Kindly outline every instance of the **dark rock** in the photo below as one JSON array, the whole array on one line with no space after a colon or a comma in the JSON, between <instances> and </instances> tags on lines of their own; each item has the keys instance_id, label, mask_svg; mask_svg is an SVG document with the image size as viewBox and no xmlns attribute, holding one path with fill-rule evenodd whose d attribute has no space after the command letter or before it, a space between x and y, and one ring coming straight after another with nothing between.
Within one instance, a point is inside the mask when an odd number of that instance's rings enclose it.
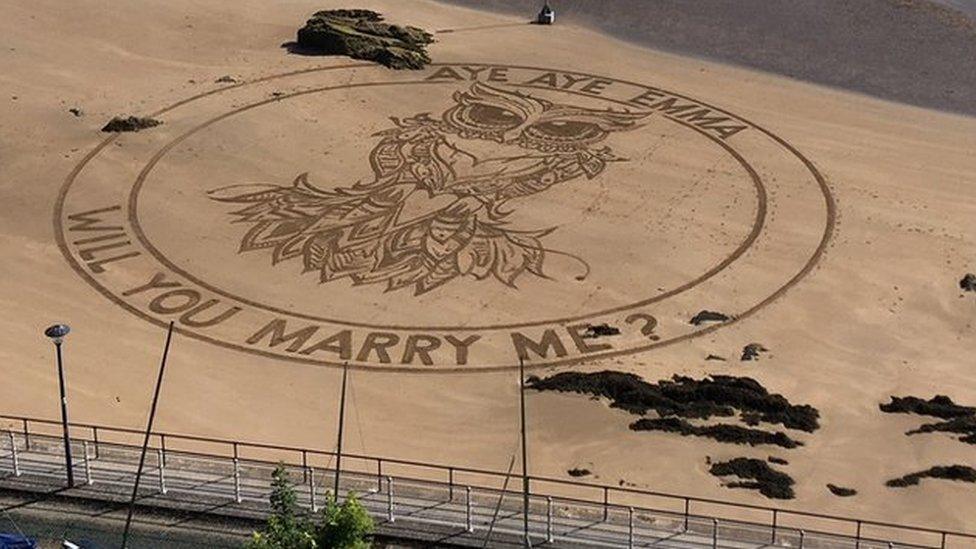
<instances>
[{"instance_id":1,"label":"dark rock","mask_svg":"<svg viewBox=\"0 0 976 549\"><path fill-rule=\"evenodd\" d=\"M569 476L578 478L579 477L588 476L592 474L590 470L585 468L574 468L567 471Z\"/></svg>"},{"instance_id":2,"label":"dark rock","mask_svg":"<svg viewBox=\"0 0 976 549\"><path fill-rule=\"evenodd\" d=\"M739 457L726 462L719 462L712 465L709 470L712 475L719 476L728 476L732 475L748 480L732 482L726 485L731 488L743 488L759 490L766 497L776 499L793 499L795 495L793 489L794 480L788 475L772 468L763 460Z\"/></svg>"},{"instance_id":3,"label":"dark rock","mask_svg":"<svg viewBox=\"0 0 976 549\"><path fill-rule=\"evenodd\" d=\"M784 465L788 465L790 463L785 459L773 456L768 456L767 461L774 464Z\"/></svg>"},{"instance_id":4,"label":"dark rock","mask_svg":"<svg viewBox=\"0 0 976 549\"><path fill-rule=\"evenodd\" d=\"M132 132L161 125L162 121L147 117L134 117L136 116L120 117L117 116L112 119L100 130L104 132Z\"/></svg>"},{"instance_id":5,"label":"dark rock","mask_svg":"<svg viewBox=\"0 0 976 549\"><path fill-rule=\"evenodd\" d=\"M922 433L941 432L945 432L963 435L957 440L969 444L976 444L976 416L960 416L942 422L923 424L917 429L906 432L907 436Z\"/></svg>"},{"instance_id":6,"label":"dark rock","mask_svg":"<svg viewBox=\"0 0 976 549\"><path fill-rule=\"evenodd\" d=\"M725 322L731 319L730 317L722 313L713 311L702 310L693 317L690 321L690 323L696 326L706 322Z\"/></svg>"},{"instance_id":7,"label":"dark rock","mask_svg":"<svg viewBox=\"0 0 976 549\"><path fill-rule=\"evenodd\" d=\"M812 432L818 428L819 411L808 405L792 405L783 395L771 394L752 378L716 375L700 380L675 375L671 380L662 380L654 384L645 381L635 374L611 371L593 373L565 372L529 382L529 387L542 391L574 392L609 398L612 406L626 410L636 415L643 415L654 409L660 417L675 416L689 418L707 419L713 416L730 417L739 412L767 423L780 424L788 428Z\"/></svg>"},{"instance_id":8,"label":"dark rock","mask_svg":"<svg viewBox=\"0 0 976 549\"><path fill-rule=\"evenodd\" d=\"M857 490L850 488L842 487L832 484L826 484L828 490L833 494L840 497L848 497L853 496L857 494Z\"/></svg>"},{"instance_id":9,"label":"dark rock","mask_svg":"<svg viewBox=\"0 0 976 549\"><path fill-rule=\"evenodd\" d=\"M891 402L879 406L884 413L910 413L935 417L942 419L943 421L925 424L914 430L908 431L906 435L937 432L945 432L963 435L957 440L969 444L976 444L976 408L957 404L946 395L938 395L928 400L912 396L904 397L891 397Z\"/></svg>"},{"instance_id":10,"label":"dark rock","mask_svg":"<svg viewBox=\"0 0 976 549\"><path fill-rule=\"evenodd\" d=\"M307 51L328 55L346 55L353 58L374 61L394 69L421 69L431 61L425 47L434 41L430 33L415 27L394 25L383 22L383 17L379 13L368 10L354 9L320 11L314 14L298 32L296 44Z\"/></svg>"},{"instance_id":11,"label":"dark rock","mask_svg":"<svg viewBox=\"0 0 976 549\"><path fill-rule=\"evenodd\" d=\"M636 431L661 431L675 433L685 436L694 436L710 438L723 443L746 444L753 446L767 444L792 449L802 444L781 432L772 432L722 423L702 426L693 425L686 420L674 417L663 418L643 418L631 424L630 429Z\"/></svg>"},{"instance_id":12,"label":"dark rock","mask_svg":"<svg viewBox=\"0 0 976 549\"><path fill-rule=\"evenodd\" d=\"M79 108L74 107L68 109L69 113L73 114L76 117L80 117L84 115L84 112Z\"/></svg>"},{"instance_id":13,"label":"dark rock","mask_svg":"<svg viewBox=\"0 0 976 549\"><path fill-rule=\"evenodd\" d=\"M756 426L760 424L762 420L762 415L755 412L750 411L748 412L743 412L740 417L742 421L748 425L752 426Z\"/></svg>"},{"instance_id":14,"label":"dark rock","mask_svg":"<svg viewBox=\"0 0 976 549\"><path fill-rule=\"evenodd\" d=\"M591 325L587 325L586 330L582 335L583 338L594 338L618 335L622 332L617 327L604 323L603 324Z\"/></svg>"},{"instance_id":15,"label":"dark rock","mask_svg":"<svg viewBox=\"0 0 976 549\"><path fill-rule=\"evenodd\" d=\"M765 347L758 343L750 343L744 347L741 357L741 361L747 361L758 360L760 354L769 351Z\"/></svg>"},{"instance_id":16,"label":"dark rock","mask_svg":"<svg viewBox=\"0 0 976 549\"><path fill-rule=\"evenodd\" d=\"M951 480L973 483L976 483L976 470L971 467L963 465L952 465L948 466L936 466L926 470L906 475L886 482L886 486L893 487L904 487L918 485L920 480L924 478L931 478Z\"/></svg>"},{"instance_id":17,"label":"dark rock","mask_svg":"<svg viewBox=\"0 0 976 549\"><path fill-rule=\"evenodd\" d=\"M968 273L960 280L959 284L960 288L964 291L972 292L976 292L976 274Z\"/></svg>"},{"instance_id":18,"label":"dark rock","mask_svg":"<svg viewBox=\"0 0 976 549\"><path fill-rule=\"evenodd\" d=\"M229 75L224 75L215 80L215 83L234 83L238 82L236 79Z\"/></svg>"},{"instance_id":19,"label":"dark rock","mask_svg":"<svg viewBox=\"0 0 976 549\"><path fill-rule=\"evenodd\" d=\"M976 414L976 408L958 405L949 397L944 395L938 395L927 401L914 396L900 397L891 396L891 402L880 405L881 411L887 413L911 413L948 419Z\"/></svg>"}]
</instances>

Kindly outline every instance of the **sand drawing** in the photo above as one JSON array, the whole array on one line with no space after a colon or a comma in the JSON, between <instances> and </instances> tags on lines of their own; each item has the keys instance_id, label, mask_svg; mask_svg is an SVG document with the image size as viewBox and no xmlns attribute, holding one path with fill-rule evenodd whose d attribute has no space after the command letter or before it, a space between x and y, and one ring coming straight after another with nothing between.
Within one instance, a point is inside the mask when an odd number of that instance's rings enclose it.
<instances>
[{"instance_id":1,"label":"sand drawing","mask_svg":"<svg viewBox=\"0 0 976 549\"><path fill-rule=\"evenodd\" d=\"M427 72L389 80L367 71L362 82L326 77L359 70L358 66L335 66L268 77L287 91L292 78L313 78L312 86L274 96L248 84L221 87L154 114L165 117L165 131L132 133L152 151L135 179L117 178L116 203L102 201L74 178L110 152L116 133L72 172L55 215L63 251L81 276L118 304L143 318L178 315L185 333L215 345L292 362L337 366L346 362L393 371L511 369L510 354L527 356L531 365L568 364L656 349L712 332L753 316L808 274L827 248L834 225L834 204L824 179L798 150L764 128L695 99L646 84L529 66L437 64ZM313 107L339 89L355 98L357 89L378 90L358 97L364 112L342 119L357 126L329 125L324 138L350 145L342 155L312 156L337 160L337 165L260 146L251 154L264 175L255 178L247 166L222 179L172 177L177 153L188 152L201 167L221 159L196 152L227 137L228 123L250 124L261 110L277 109L282 124L296 104ZM714 179L714 190L688 212L691 218L719 213L718 230L732 238L694 267L659 256L662 244L685 248L697 260L699 251L639 224L659 197L683 187L698 172ZM738 285L738 307L702 294L720 273L756 270L773 275L763 249L748 255L759 238L789 243L790 261L779 261L771 284ZM789 231L766 214L773 207L807 217L819 230L803 234ZM618 269L614 253L651 277L661 261L678 268L663 285ZM642 145L653 135L677 139L672 155L652 156ZM175 118L170 111L196 101L213 112L202 120ZM184 200L196 221L167 224L171 199ZM688 324L690 313L707 307L720 309L726 320ZM725 156L727 169L716 174L700 168L700 154ZM105 249L82 238L95 229L111 232L119 242ZM184 228L217 222L215 239L179 234ZM424 305L395 318L388 306L398 300ZM619 329L615 337L592 339L590 326ZM785 174L795 167L803 179L763 177L759 169ZM398 100L421 88L431 91L404 108ZM587 210L596 198L609 201L597 217ZM554 296L572 294L587 301L580 308ZM309 286L331 300L308 299ZM771 204L768 198L782 185L790 186ZM737 209L734 219L723 217L720 207ZM139 269L142 281L134 287L132 269ZM595 290L613 299L590 299ZM269 284L269 272L285 283ZM476 305L488 314L471 316ZM202 246L186 247L188 237Z\"/></svg>"},{"instance_id":2,"label":"sand drawing","mask_svg":"<svg viewBox=\"0 0 976 549\"><path fill-rule=\"evenodd\" d=\"M547 249L541 240L555 228L516 229L508 223L514 201L581 178L595 179L613 162L624 161L602 143L613 133L634 129L646 114L589 108L553 102L521 92L475 83L467 90L453 93L454 104L437 119L425 112L403 119L392 117L393 126L374 135L380 139L369 155L373 180L327 189L310 182L306 172L298 176L290 186L258 185L231 186L211 191L212 199L246 206L231 213L238 221L251 225L241 240L240 252L270 250L273 264L300 257L306 272L317 272L322 283L349 277L355 285L384 284L387 291L411 287L415 295L424 294L466 275L481 280L491 277L513 288L524 273L545 277L543 266L547 252L577 257L570 253ZM465 149L466 141L487 139L510 148L510 154L483 158ZM589 265L581 258L577 258L588 273Z\"/></svg>"}]
</instances>

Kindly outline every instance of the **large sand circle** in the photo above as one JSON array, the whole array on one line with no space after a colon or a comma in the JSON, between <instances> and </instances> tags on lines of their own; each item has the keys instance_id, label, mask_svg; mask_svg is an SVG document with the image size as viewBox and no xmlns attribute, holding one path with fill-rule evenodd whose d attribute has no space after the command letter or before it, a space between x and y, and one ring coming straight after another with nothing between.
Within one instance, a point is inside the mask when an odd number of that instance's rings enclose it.
<instances>
[{"instance_id":1,"label":"large sand circle","mask_svg":"<svg viewBox=\"0 0 976 549\"><path fill-rule=\"evenodd\" d=\"M649 349L717 329L686 322L700 307L722 308L734 321L774 299L806 272L821 253L832 223L832 203L821 177L797 151L762 128L706 103L655 87L597 76L525 67L444 64L419 73L395 75L359 66L304 71L219 90L184 102L168 113L165 129L121 138L117 148L103 147L78 169L110 186L93 183L65 187L67 231L80 230L78 216L112 216L116 210L82 207L113 196L140 251L118 265L144 272L116 279L107 270L91 281L132 310L154 321L175 317L188 333L221 345L308 362L388 367L497 368L519 356L546 365ZM621 328L623 334L598 342L586 341L585 326L604 323ZM117 166L135 161L139 171L127 174ZM86 262L83 248L68 253Z\"/></svg>"}]
</instances>

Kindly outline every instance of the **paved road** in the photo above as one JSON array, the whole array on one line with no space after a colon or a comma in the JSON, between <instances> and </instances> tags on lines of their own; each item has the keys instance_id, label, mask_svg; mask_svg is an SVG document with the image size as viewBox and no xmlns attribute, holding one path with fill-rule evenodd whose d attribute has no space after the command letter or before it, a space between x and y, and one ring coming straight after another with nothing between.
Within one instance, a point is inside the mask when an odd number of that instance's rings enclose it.
<instances>
[{"instance_id":1,"label":"paved road","mask_svg":"<svg viewBox=\"0 0 976 549\"><path fill-rule=\"evenodd\" d=\"M124 508L121 506L20 492L2 490L0 496L0 531L22 532L38 540L42 547L60 547L61 540L94 542L101 548L119 547L125 517ZM250 530L228 521L219 521L196 518L186 520L182 517L159 514L140 513L136 518L131 547L153 547L161 549L222 548L239 548Z\"/></svg>"}]
</instances>

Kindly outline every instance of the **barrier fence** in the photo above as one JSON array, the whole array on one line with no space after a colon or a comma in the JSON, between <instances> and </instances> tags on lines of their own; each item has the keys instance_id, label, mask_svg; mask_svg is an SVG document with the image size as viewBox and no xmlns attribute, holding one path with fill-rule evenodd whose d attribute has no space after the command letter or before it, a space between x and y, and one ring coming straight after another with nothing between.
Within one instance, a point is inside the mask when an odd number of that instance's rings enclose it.
<instances>
[{"instance_id":1,"label":"barrier fence","mask_svg":"<svg viewBox=\"0 0 976 549\"><path fill-rule=\"evenodd\" d=\"M560 539L606 546L635 546L671 532L686 535L688 545L719 546L720 540L767 545L864 548L915 547L947 549L976 548L976 534L690 496L571 480L529 475L532 533L548 541ZM394 522L399 504L404 511L416 508L415 518L463 527L468 532L475 531L475 506L481 528L495 519L484 514L493 507L506 510L509 522L522 511L520 474L384 457L342 453L343 488L368 494L367 507L375 514ZM162 495L178 483L189 491L188 474L213 474L217 480L205 483L215 495L233 499L237 503L266 500L271 468L282 462L299 472L313 512L326 497L320 481L334 474L335 452L321 450L154 431L150 440L153 473L145 478ZM88 485L94 483L93 472L104 475L114 467L132 466L144 433L138 430L82 423L71 423L71 446L82 451L74 467ZM61 425L59 421L0 414L0 428L6 431L1 447L9 446L9 455L0 457L0 469L10 469L16 477L22 474L24 455L58 447ZM421 516L430 502L451 503Z\"/></svg>"}]
</instances>

